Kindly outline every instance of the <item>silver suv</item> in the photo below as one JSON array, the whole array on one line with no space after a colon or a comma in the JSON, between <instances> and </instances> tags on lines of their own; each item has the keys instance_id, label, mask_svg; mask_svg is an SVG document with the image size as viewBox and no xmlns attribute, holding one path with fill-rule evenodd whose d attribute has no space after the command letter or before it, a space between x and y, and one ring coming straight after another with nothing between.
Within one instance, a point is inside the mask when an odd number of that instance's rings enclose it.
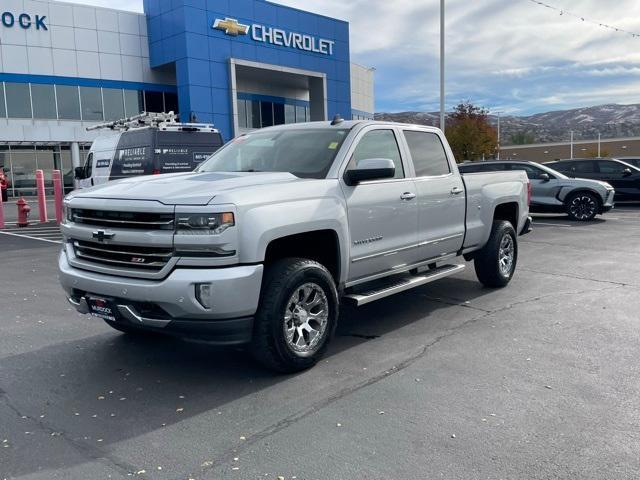
<instances>
[{"instance_id":1,"label":"silver suv","mask_svg":"<svg viewBox=\"0 0 640 480\"><path fill-rule=\"evenodd\" d=\"M596 215L606 213L614 207L615 190L611 185L605 182L578 178L570 178L559 172L544 165L528 161L491 161L487 162L472 162L459 165L460 173L525 170L532 186L532 198L530 208L531 213L567 213L570 218L575 221L589 221L594 219Z\"/></svg>"}]
</instances>

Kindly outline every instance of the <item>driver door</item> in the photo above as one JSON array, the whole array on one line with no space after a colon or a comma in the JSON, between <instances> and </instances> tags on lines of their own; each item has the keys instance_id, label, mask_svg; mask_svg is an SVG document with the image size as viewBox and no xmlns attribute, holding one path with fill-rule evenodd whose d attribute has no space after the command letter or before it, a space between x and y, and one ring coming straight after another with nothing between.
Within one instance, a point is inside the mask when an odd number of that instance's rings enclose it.
<instances>
[{"instance_id":1,"label":"driver door","mask_svg":"<svg viewBox=\"0 0 640 480\"><path fill-rule=\"evenodd\" d=\"M346 198L350 236L350 271L348 281L352 282L403 267L414 262L417 257L418 206L415 182L409 177L406 159L402 159L397 133L393 128L369 127L362 132L351 149L347 170L355 167L359 160L379 158L391 159L396 167L395 178L367 181L351 186L342 181L342 187Z\"/></svg>"}]
</instances>

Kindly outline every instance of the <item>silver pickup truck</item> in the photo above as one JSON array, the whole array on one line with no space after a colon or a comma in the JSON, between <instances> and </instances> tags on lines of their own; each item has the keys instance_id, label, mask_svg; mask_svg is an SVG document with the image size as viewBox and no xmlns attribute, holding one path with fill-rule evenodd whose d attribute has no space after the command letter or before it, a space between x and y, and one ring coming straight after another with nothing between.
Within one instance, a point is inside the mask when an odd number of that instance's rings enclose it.
<instances>
[{"instance_id":1,"label":"silver pickup truck","mask_svg":"<svg viewBox=\"0 0 640 480\"><path fill-rule=\"evenodd\" d=\"M160 332L222 344L248 344L255 357L274 370L290 372L312 367L324 352L337 325L340 300L359 306L461 272L466 265L453 263L457 256L474 261L478 279L488 287L504 287L511 279L517 266L518 236L530 231L528 179L522 171L461 176L442 131L421 126L335 119L327 122L279 126L244 135L227 144L192 173L132 178L69 194L65 201L64 246L59 258L60 280L69 300L79 311L104 319L113 328L128 333Z\"/></svg>"}]
</instances>

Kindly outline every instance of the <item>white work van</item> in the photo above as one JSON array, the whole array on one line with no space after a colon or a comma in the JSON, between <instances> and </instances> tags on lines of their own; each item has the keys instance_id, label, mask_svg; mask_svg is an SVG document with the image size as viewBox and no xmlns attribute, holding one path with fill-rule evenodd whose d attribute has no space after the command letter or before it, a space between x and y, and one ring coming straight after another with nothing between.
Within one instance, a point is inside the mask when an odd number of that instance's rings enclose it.
<instances>
[{"instance_id":1,"label":"white work van","mask_svg":"<svg viewBox=\"0 0 640 480\"><path fill-rule=\"evenodd\" d=\"M75 177L78 181L78 188L87 188L120 179L144 175L187 172L192 171L223 145L221 133L211 125L201 124L185 124L176 122L174 114L143 114L135 117L92 127L89 129L109 129L107 133L99 136L93 143L84 165L75 169Z\"/></svg>"}]
</instances>

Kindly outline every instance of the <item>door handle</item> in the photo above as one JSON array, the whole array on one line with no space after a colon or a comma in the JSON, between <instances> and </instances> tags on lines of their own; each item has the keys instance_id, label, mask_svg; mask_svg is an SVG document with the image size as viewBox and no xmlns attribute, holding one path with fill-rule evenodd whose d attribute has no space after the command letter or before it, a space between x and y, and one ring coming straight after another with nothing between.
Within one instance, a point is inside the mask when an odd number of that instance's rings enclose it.
<instances>
[{"instance_id":1,"label":"door handle","mask_svg":"<svg viewBox=\"0 0 640 480\"><path fill-rule=\"evenodd\" d=\"M451 194L454 195L458 195L464 192L464 190L462 188L458 187L454 187L453 189L452 187Z\"/></svg>"},{"instance_id":2,"label":"door handle","mask_svg":"<svg viewBox=\"0 0 640 480\"><path fill-rule=\"evenodd\" d=\"M408 201L412 200L416 198L416 194L409 192L404 192L400 197L400 199L404 201Z\"/></svg>"}]
</instances>

